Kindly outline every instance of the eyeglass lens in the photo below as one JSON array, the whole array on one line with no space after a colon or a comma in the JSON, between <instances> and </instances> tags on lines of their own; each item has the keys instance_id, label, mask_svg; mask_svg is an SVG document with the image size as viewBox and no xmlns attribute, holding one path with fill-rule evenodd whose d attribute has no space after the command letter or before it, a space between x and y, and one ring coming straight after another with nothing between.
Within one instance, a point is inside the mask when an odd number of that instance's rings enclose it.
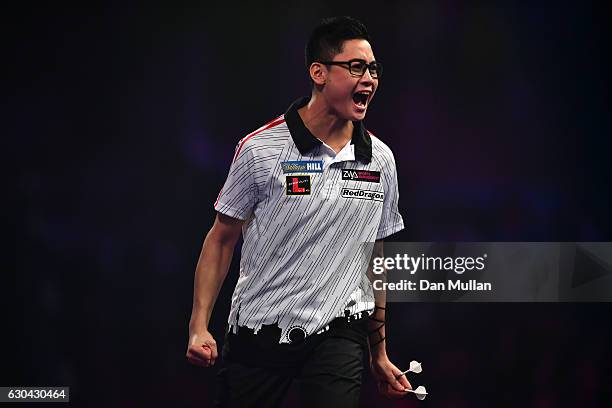
<instances>
[{"instance_id":1,"label":"eyeglass lens","mask_svg":"<svg viewBox=\"0 0 612 408\"><path fill-rule=\"evenodd\" d=\"M365 74L365 70L369 68L372 78L378 78L380 74L379 64L374 62L369 65L362 61L352 61L350 65L350 70L352 74L361 76Z\"/></svg>"}]
</instances>

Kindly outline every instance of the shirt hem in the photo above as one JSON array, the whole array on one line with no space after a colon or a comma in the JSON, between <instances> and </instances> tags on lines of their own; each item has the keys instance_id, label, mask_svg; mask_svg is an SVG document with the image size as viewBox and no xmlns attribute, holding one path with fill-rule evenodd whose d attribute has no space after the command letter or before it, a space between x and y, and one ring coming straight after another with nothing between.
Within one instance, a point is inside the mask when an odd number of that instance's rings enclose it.
<instances>
[{"instance_id":1,"label":"shirt hem","mask_svg":"<svg viewBox=\"0 0 612 408\"><path fill-rule=\"evenodd\" d=\"M216 211L232 218L235 218L244 221L248 218L244 211L239 210L229 206L221 203L222 202L218 202L217 204L213 206Z\"/></svg>"},{"instance_id":2,"label":"shirt hem","mask_svg":"<svg viewBox=\"0 0 612 408\"><path fill-rule=\"evenodd\" d=\"M404 229L404 225L403 221L398 223L397 223L390 227L386 228L383 230L378 232L376 239L378 240L383 239L391 235Z\"/></svg>"}]
</instances>

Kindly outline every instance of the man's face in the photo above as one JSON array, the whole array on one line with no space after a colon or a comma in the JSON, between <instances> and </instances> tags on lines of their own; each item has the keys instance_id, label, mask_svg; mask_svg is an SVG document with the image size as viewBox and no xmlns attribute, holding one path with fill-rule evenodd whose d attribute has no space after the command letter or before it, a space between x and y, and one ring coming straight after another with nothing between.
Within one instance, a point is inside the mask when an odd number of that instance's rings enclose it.
<instances>
[{"instance_id":1,"label":"man's face","mask_svg":"<svg viewBox=\"0 0 612 408\"><path fill-rule=\"evenodd\" d=\"M356 121L364 119L369 104L372 100L378 85L378 79L373 79L368 69L361 77L352 75L349 70L347 65L326 65L327 73L327 77L322 92L327 102L337 116L346 120ZM365 60L368 64L375 61L374 54L368 41L361 39L354 39L343 42L343 52L333 57L332 61L348 61L352 59L360 59Z\"/></svg>"}]
</instances>

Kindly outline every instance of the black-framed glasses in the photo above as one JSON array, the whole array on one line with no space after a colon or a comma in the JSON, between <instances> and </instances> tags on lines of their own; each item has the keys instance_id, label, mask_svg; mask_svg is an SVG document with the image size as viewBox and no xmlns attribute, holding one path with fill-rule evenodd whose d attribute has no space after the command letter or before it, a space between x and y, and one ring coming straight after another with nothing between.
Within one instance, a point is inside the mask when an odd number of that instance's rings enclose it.
<instances>
[{"instance_id":1,"label":"black-framed glasses","mask_svg":"<svg viewBox=\"0 0 612 408\"><path fill-rule=\"evenodd\" d=\"M377 79L381 77L383 67L381 63L374 61L369 64L363 59L352 59L348 61L317 61L320 63L326 65L333 65L348 66L349 71L351 75L360 77L364 75L367 69L369 70L370 74L373 79Z\"/></svg>"}]
</instances>

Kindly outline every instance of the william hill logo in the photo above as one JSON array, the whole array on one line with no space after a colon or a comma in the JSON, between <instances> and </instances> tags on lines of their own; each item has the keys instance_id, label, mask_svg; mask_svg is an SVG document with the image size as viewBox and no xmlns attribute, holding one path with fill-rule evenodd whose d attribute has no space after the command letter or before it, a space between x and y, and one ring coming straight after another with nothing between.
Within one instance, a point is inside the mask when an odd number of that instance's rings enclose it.
<instances>
[{"instance_id":1,"label":"william hill logo","mask_svg":"<svg viewBox=\"0 0 612 408\"><path fill-rule=\"evenodd\" d=\"M323 169L323 161L287 161L281 162L281 166L284 173L293 173L297 172L304 173L322 173Z\"/></svg>"}]
</instances>

